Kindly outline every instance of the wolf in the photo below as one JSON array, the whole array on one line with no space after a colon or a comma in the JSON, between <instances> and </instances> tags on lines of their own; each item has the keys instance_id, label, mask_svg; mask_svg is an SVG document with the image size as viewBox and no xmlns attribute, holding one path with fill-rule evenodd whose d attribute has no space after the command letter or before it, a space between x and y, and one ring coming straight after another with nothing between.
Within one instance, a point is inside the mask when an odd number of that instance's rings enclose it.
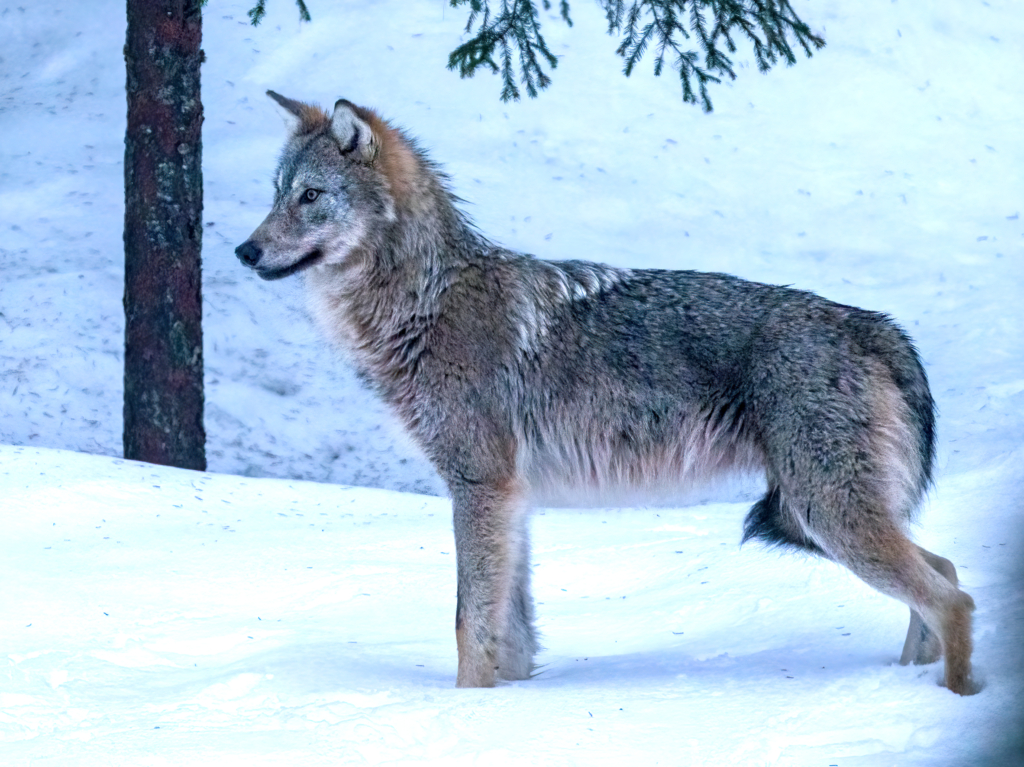
<instances>
[{"instance_id":1,"label":"wolf","mask_svg":"<svg viewBox=\"0 0 1024 767\"><path fill-rule=\"evenodd\" d=\"M908 526L931 479L935 450L935 409L921 361L908 336L886 315L828 301L815 294L714 273L618 268L582 261L547 261L500 247L479 233L459 208L446 176L409 137L371 110L340 99L331 112L268 91L292 125L276 174L273 210L235 253L242 263L268 281L303 272L313 319L396 414L446 483L452 502L457 558L457 687L483 687L531 676L538 647L530 586L528 510L550 498L599 498L624 491L657 492L736 470L764 472L768 489L746 516L742 538L816 554L845 566L873 588L909 605L912 614L901 662L930 663L945 655L944 684L959 695L975 692L971 671L973 598L961 590L951 562L912 543Z\"/></svg>"}]
</instances>

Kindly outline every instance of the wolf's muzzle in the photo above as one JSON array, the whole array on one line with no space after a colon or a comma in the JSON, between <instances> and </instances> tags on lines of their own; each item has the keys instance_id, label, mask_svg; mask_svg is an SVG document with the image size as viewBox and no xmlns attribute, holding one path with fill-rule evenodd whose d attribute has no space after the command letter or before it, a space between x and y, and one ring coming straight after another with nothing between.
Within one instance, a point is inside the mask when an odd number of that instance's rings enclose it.
<instances>
[{"instance_id":1,"label":"wolf's muzzle","mask_svg":"<svg viewBox=\"0 0 1024 767\"><path fill-rule=\"evenodd\" d=\"M235 254L243 265L253 268L258 264L262 255L262 250L251 241L247 241L235 249Z\"/></svg>"}]
</instances>

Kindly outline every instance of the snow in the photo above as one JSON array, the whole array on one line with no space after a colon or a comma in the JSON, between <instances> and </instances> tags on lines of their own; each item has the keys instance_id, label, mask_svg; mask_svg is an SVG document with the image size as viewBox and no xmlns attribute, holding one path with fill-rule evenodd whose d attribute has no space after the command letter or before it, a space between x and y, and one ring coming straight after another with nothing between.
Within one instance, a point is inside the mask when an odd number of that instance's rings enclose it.
<instances>
[{"instance_id":1,"label":"snow","mask_svg":"<svg viewBox=\"0 0 1024 767\"><path fill-rule=\"evenodd\" d=\"M1024 764L1024 596L1024 444L1024 178L1024 84L1020 79L1024 17L1013 2L793 3L829 44L811 59L760 77L742 49L738 81L712 89L713 115L682 104L674 77L622 76L599 9L573 3L574 28L548 18L543 29L560 60L551 89L535 101L501 105L492 76L463 81L443 68L466 18L443 2L312 3L313 24L301 25L289 0L274 1L261 28L246 25L246 2L211 2L204 18L205 350L209 474L121 461L123 3L0 4L0 508L7 532L0 544L0 741L4 764L460 764L927 765ZM965 589L975 597L975 663L986 689L962 699L937 686L941 666L899 667L907 610L830 563L737 545L750 487L731 488L698 504L676 508L538 510L533 520L535 593L544 649L536 678L490 690L454 690L454 547L444 489L393 420L314 334L297 280L265 284L237 265L233 253L269 208L273 167L285 133L265 89L326 104L345 96L408 128L446 169L482 231L503 244L550 258L587 258L619 265L713 270L813 290L835 300L890 312L911 332L921 350L940 410L937 481L923 508L917 541L956 562Z\"/></svg>"}]
</instances>

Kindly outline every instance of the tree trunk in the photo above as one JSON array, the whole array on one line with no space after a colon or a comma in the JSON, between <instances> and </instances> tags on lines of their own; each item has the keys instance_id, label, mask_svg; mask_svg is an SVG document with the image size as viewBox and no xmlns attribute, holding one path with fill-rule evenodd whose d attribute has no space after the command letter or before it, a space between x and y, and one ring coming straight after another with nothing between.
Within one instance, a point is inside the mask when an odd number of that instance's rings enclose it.
<instances>
[{"instance_id":1,"label":"tree trunk","mask_svg":"<svg viewBox=\"0 0 1024 767\"><path fill-rule=\"evenodd\" d=\"M125 292L124 457L131 459L205 471L205 447L201 307L201 262L202 210L200 65L202 61L200 0L127 0L127 39L124 51L127 71L127 126L125 142Z\"/></svg>"}]
</instances>

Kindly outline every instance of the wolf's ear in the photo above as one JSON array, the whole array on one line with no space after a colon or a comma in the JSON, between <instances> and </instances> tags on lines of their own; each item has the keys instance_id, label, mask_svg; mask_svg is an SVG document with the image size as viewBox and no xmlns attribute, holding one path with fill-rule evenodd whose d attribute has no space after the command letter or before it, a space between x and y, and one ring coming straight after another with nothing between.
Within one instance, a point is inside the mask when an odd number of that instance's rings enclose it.
<instances>
[{"instance_id":1,"label":"wolf's ear","mask_svg":"<svg viewBox=\"0 0 1024 767\"><path fill-rule=\"evenodd\" d=\"M358 107L344 99L336 101L335 107L331 120L331 132L339 142L344 154L355 153L355 156L365 161L371 161L376 157L379 147L379 140L368 122L357 114Z\"/></svg>"},{"instance_id":2,"label":"wolf's ear","mask_svg":"<svg viewBox=\"0 0 1024 767\"><path fill-rule=\"evenodd\" d=\"M301 122L303 111L306 106L302 103L285 97L269 89L266 94L275 101L283 110L281 113L288 124L289 129L294 131Z\"/></svg>"}]
</instances>

